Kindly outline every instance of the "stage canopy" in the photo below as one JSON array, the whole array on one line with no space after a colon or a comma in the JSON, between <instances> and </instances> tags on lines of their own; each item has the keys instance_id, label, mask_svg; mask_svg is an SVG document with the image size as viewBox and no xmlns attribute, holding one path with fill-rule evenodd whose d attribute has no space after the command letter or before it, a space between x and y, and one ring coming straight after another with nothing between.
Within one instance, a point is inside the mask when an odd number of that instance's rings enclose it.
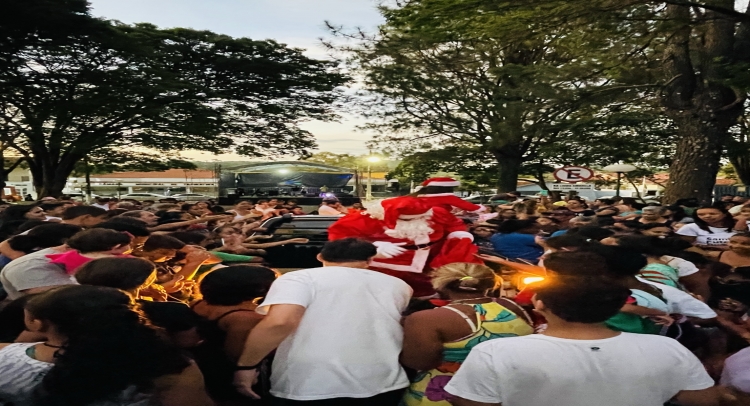
<instances>
[{"instance_id":1,"label":"stage canopy","mask_svg":"<svg viewBox=\"0 0 750 406\"><path fill-rule=\"evenodd\" d=\"M314 187L319 188L325 186L329 188L343 188L354 175L351 170L322 164L300 161L286 161L284 162L275 162L251 164L245 166L225 169L222 174L222 183L225 187L248 188L299 187Z\"/></svg>"}]
</instances>

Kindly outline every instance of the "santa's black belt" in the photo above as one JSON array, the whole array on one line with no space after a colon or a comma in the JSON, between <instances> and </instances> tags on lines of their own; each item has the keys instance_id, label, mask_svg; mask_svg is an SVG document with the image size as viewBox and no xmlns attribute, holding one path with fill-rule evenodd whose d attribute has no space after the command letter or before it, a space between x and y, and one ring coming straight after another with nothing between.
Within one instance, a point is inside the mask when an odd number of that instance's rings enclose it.
<instances>
[{"instance_id":1,"label":"santa's black belt","mask_svg":"<svg viewBox=\"0 0 750 406\"><path fill-rule=\"evenodd\" d=\"M420 250L428 248L436 243L437 241L433 242L431 242L426 244L410 245L400 247L409 250Z\"/></svg>"}]
</instances>

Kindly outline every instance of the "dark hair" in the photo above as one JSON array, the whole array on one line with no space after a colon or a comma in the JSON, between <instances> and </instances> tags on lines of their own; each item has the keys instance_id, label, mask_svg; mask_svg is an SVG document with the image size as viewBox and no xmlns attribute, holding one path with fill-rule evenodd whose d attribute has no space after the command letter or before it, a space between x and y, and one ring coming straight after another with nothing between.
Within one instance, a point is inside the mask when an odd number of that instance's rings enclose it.
<instances>
[{"instance_id":1,"label":"dark hair","mask_svg":"<svg viewBox=\"0 0 750 406\"><path fill-rule=\"evenodd\" d=\"M587 239L599 241L606 238L613 236L615 232L611 230L595 226L585 226L581 227L570 228L566 234L578 235Z\"/></svg>"},{"instance_id":2,"label":"dark hair","mask_svg":"<svg viewBox=\"0 0 750 406\"><path fill-rule=\"evenodd\" d=\"M154 264L149 261L138 258L100 258L88 262L79 268L76 273L75 277L78 283L84 285L90 285L114 288L129 291L133 290L143 285L155 270Z\"/></svg>"},{"instance_id":3,"label":"dark hair","mask_svg":"<svg viewBox=\"0 0 750 406\"><path fill-rule=\"evenodd\" d=\"M13 220L11 221L0 221L0 240L4 240L15 234L19 232L19 227L28 222L24 220ZM45 222L40 222L40 224L34 224L37 225L41 225L41 223L47 223Z\"/></svg>"},{"instance_id":4,"label":"dark hair","mask_svg":"<svg viewBox=\"0 0 750 406\"><path fill-rule=\"evenodd\" d=\"M500 224L498 228L498 233L503 234L511 233L526 229L536 225L535 220L529 219L522 220L516 219L509 219Z\"/></svg>"},{"instance_id":5,"label":"dark hair","mask_svg":"<svg viewBox=\"0 0 750 406\"><path fill-rule=\"evenodd\" d=\"M81 227L73 225L56 223L49 223L32 228L26 235L17 235L8 240L8 243L13 250L23 252L27 254L39 249L53 247L61 245L69 239L81 231Z\"/></svg>"},{"instance_id":6,"label":"dark hair","mask_svg":"<svg viewBox=\"0 0 750 406\"><path fill-rule=\"evenodd\" d=\"M156 234L149 237L145 242L143 246L143 251L149 252L154 251L158 249L168 249L179 250L183 248L186 244L176 238L166 235Z\"/></svg>"},{"instance_id":7,"label":"dark hair","mask_svg":"<svg viewBox=\"0 0 750 406\"><path fill-rule=\"evenodd\" d=\"M146 222L135 217L127 216L127 213L131 212L127 212L114 217L107 220L107 223L119 223L126 224L147 229L148 226Z\"/></svg>"},{"instance_id":8,"label":"dark hair","mask_svg":"<svg viewBox=\"0 0 750 406\"><path fill-rule=\"evenodd\" d=\"M29 294L16 299L8 303L0 309L0 342L7 343L15 342L19 335L26 330L24 308L27 302L37 294Z\"/></svg>"},{"instance_id":9,"label":"dark hair","mask_svg":"<svg viewBox=\"0 0 750 406\"><path fill-rule=\"evenodd\" d=\"M15 231L17 233L22 233L33 229L40 226L50 224L49 222L42 220L29 220L23 222L19 224ZM9 223L17 223L15 220Z\"/></svg>"},{"instance_id":10,"label":"dark hair","mask_svg":"<svg viewBox=\"0 0 750 406\"><path fill-rule=\"evenodd\" d=\"M603 257L606 262L609 273L614 277L636 276L648 263L646 257L640 253L636 251L619 246L613 246L598 244L584 248L585 251L594 253Z\"/></svg>"},{"instance_id":11,"label":"dark hair","mask_svg":"<svg viewBox=\"0 0 750 406\"><path fill-rule=\"evenodd\" d=\"M682 220L686 217L688 217L683 207L675 205L670 205L672 206L666 206L667 210L668 210L672 213L670 217L671 221L678 222Z\"/></svg>"},{"instance_id":12,"label":"dark hair","mask_svg":"<svg viewBox=\"0 0 750 406\"><path fill-rule=\"evenodd\" d=\"M191 203L190 203L186 203L181 205L180 209L182 212L186 212L188 211L196 205Z\"/></svg>"},{"instance_id":13,"label":"dark hair","mask_svg":"<svg viewBox=\"0 0 750 406\"><path fill-rule=\"evenodd\" d=\"M683 198L677 200L674 205L678 206L682 206L691 208L695 208L700 206L700 201L696 198Z\"/></svg>"},{"instance_id":14,"label":"dark hair","mask_svg":"<svg viewBox=\"0 0 750 406\"><path fill-rule=\"evenodd\" d=\"M131 241L130 236L122 232L98 228L93 228L78 233L67 241L68 246L82 253L107 251L117 246L129 245Z\"/></svg>"},{"instance_id":15,"label":"dark hair","mask_svg":"<svg viewBox=\"0 0 750 406\"><path fill-rule=\"evenodd\" d=\"M662 227L671 229L669 225L665 223L649 223L647 224L643 224L640 226L640 230L649 230Z\"/></svg>"},{"instance_id":16,"label":"dark hair","mask_svg":"<svg viewBox=\"0 0 750 406\"><path fill-rule=\"evenodd\" d=\"M154 379L166 375L178 374L190 365L178 350L159 337L156 331L144 323L145 318L127 294L116 289L81 285L69 285L42 293L29 300L25 308L36 318L51 323L59 333L67 338L62 350L56 354L56 361L37 387L33 404L41 406L87 405L120 393L131 386L149 390Z\"/></svg>"},{"instance_id":17,"label":"dark hair","mask_svg":"<svg viewBox=\"0 0 750 406\"><path fill-rule=\"evenodd\" d=\"M93 206L70 206L63 212L62 217L63 220L70 220L87 215L93 217L100 217L106 215L107 211L101 208Z\"/></svg>"},{"instance_id":18,"label":"dark hair","mask_svg":"<svg viewBox=\"0 0 750 406\"><path fill-rule=\"evenodd\" d=\"M595 324L603 322L616 315L626 302L631 293L628 288L606 277L549 277L544 281L534 285L537 299L542 301L547 309L556 316L568 322Z\"/></svg>"},{"instance_id":19,"label":"dark hair","mask_svg":"<svg viewBox=\"0 0 750 406\"><path fill-rule=\"evenodd\" d=\"M701 229L710 233L714 233L710 229L708 224L703 220L702 220L698 214L698 211L704 209L713 209L719 211L724 214L724 218L722 222L722 228L726 228L726 232L730 232L734 229L735 221L732 216L727 210L727 209L720 205L711 205L709 206L703 206L696 209L694 217L694 221L697 226Z\"/></svg>"},{"instance_id":20,"label":"dark hair","mask_svg":"<svg viewBox=\"0 0 750 406\"><path fill-rule=\"evenodd\" d=\"M625 220L621 221L616 221L615 224L620 224L630 229L634 229L635 230L639 229L642 223L636 220Z\"/></svg>"},{"instance_id":21,"label":"dark hair","mask_svg":"<svg viewBox=\"0 0 750 406\"><path fill-rule=\"evenodd\" d=\"M560 251L562 252L555 252L545 256L543 263L545 268L554 272L562 276L606 276L608 271L607 262L603 257L595 253L582 251L572 252Z\"/></svg>"},{"instance_id":22,"label":"dark hair","mask_svg":"<svg viewBox=\"0 0 750 406\"><path fill-rule=\"evenodd\" d=\"M578 248L585 247L594 244L599 243L591 239L578 234L570 234L566 233L559 236L549 238L544 242L548 247L556 249L573 248L573 247Z\"/></svg>"},{"instance_id":23,"label":"dark hair","mask_svg":"<svg viewBox=\"0 0 750 406\"><path fill-rule=\"evenodd\" d=\"M126 232L136 237L146 237L150 235L148 229L143 226L126 221L121 221L125 218L121 218L117 219L113 219L107 222L101 223L91 229L105 229L117 231L122 232ZM135 220L141 223L145 224L145 223Z\"/></svg>"},{"instance_id":24,"label":"dark hair","mask_svg":"<svg viewBox=\"0 0 750 406\"><path fill-rule=\"evenodd\" d=\"M218 235L220 233L224 230L226 229L230 229L234 230L239 233L243 233L240 227L232 225L233 224L226 224L212 230L213 233Z\"/></svg>"},{"instance_id":25,"label":"dark hair","mask_svg":"<svg viewBox=\"0 0 750 406\"><path fill-rule=\"evenodd\" d=\"M210 206L209 204L209 209L212 213L213 214L219 214L226 213L226 210L221 206Z\"/></svg>"},{"instance_id":26,"label":"dark hair","mask_svg":"<svg viewBox=\"0 0 750 406\"><path fill-rule=\"evenodd\" d=\"M3 223L16 220L27 220L25 216L30 211L38 206L38 204L33 204L29 205L12 205L8 207L0 213L0 219Z\"/></svg>"},{"instance_id":27,"label":"dark hair","mask_svg":"<svg viewBox=\"0 0 750 406\"><path fill-rule=\"evenodd\" d=\"M276 272L266 267L242 265L237 265L218 269L207 274L200 283L200 291L205 301L212 305L229 306L238 305L243 302L265 297L271 285L278 276Z\"/></svg>"},{"instance_id":28,"label":"dark hair","mask_svg":"<svg viewBox=\"0 0 750 406\"><path fill-rule=\"evenodd\" d=\"M147 212L144 210L131 210L123 213L119 215L120 218L124 218L122 217L129 218L140 219L142 213Z\"/></svg>"},{"instance_id":29,"label":"dark hair","mask_svg":"<svg viewBox=\"0 0 750 406\"><path fill-rule=\"evenodd\" d=\"M199 316L194 313L190 307L183 303L179 302L150 302L144 301L140 306L152 324L163 329L169 334L173 334L189 330L198 326L201 320Z\"/></svg>"},{"instance_id":30,"label":"dark hair","mask_svg":"<svg viewBox=\"0 0 750 406\"><path fill-rule=\"evenodd\" d=\"M580 197L576 196L569 198L568 201L575 201L579 202L582 206L584 208L588 208L588 205L585 200Z\"/></svg>"},{"instance_id":31,"label":"dark hair","mask_svg":"<svg viewBox=\"0 0 750 406\"><path fill-rule=\"evenodd\" d=\"M46 212L63 206L67 204L68 203L64 203L56 202L54 203L43 203L39 205L40 208Z\"/></svg>"},{"instance_id":32,"label":"dark hair","mask_svg":"<svg viewBox=\"0 0 750 406\"><path fill-rule=\"evenodd\" d=\"M320 254L324 261L334 263L366 261L378 254L376 248L372 243L361 239L353 238L347 238L339 240L327 242L323 247Z\"/></svg>"},{"instance_id":33,"label":"dark hair","mask_svg":"<svg viewBox=\"0 0 750 406\"><path fill-rule=\"evenodd\" d=\"M662 239L654 236L636 235L629 235L625 236L618 237L618 245L624 248L649 256L661 256L666 255L672 252L666 245L661 243Z\"/></svg>"},{"instance_id":34,"label":"dark hair","mask_svg":"<svg viewBox=\"0 0 750 406\"><path fill-rule=\"evenodd\" d=\"M611 199L606 198L603 198L599 199L595 199L607 205L611 205L615 204L615 201Z\"/></svg>"},{"instance_id":35,"label":"dark hair","mask_svg":"<svg viewBox=\"0 0 750 406\"><path fill-rule=\"evenodd\" d=\"M159 224L166 224L184 221L182 219L183 212L158 211L160 212L155 213L159 218Z\"/></svg>"},{"instance_id":36,"label":"dark hair","mask_svg":"<svg viewBox=\"0 0 750 406\"><path fill-rule=\"evenodd\" d=\"M186 244L191 245L199 245L207 239L206 235L198 232L180 231L176 231L178 232L173 232L168 235L177 239Z\"/></svg>"}]
</instances>

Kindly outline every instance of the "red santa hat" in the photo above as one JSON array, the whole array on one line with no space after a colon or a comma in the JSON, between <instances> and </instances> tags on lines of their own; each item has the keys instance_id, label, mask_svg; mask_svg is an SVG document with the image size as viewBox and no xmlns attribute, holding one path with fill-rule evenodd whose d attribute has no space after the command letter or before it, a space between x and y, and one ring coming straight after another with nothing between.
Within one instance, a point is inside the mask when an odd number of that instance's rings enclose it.
<instances>
[{"instance_id":1,"label":"red santa hat","mask_svg":"<svg viewBox=\"0 0 750 406\"><path fill-rule=\"evenodd\" d=\"M427 187L431 186L438 187L460 187L460 182L452 178L448 177L435 177L437 178L432 178L425 181L422 184L423 187Z\"/></svg>"},{"instance_id":2,"label":"red santa hat","mask_svg":"<svg viewBox=\"0 0 750 406\"><path fill-rule=\"evenodd\" d=\"M431 208L419 199L411 197L406 196L383 200L381 204L384 210L384 222L386 227L392 229L395 227L399 219L411 219L428 216Z\"/></svg>"},{"instance_id":3,"label":"red santa hat","mask_svg":"<svg viewBox=\"0 0 750 406\"><path fill-rule=\"evenodd\" d=\"M480 212L485 207L470 202L452 194L453 193L447 193L445 194L419 195L425 204L432 207L438 206L450 211L453 208L469 212Z\"/></svg>"}]
</instances>

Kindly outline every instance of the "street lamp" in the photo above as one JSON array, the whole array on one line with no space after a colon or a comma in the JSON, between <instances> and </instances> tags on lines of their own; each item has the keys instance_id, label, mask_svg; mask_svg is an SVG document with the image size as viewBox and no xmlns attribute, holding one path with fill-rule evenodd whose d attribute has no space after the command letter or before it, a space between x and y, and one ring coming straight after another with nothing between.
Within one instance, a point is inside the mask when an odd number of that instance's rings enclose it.
<instances>
[{"instance_id":1,"label":"street lamp","mask_svg":"<svg viewBox=\"0 0 750 406\"><path fill-rule=\"evenodd\" d=\"M368 166L367 167L368 172L367 187L365 201L371 201L373 197L372 194L372 170L371 165L374 163L380 162L381 158L374 156L367 157Z\"/></svg>"},{"instance_id":2,"label":"street lamp","mask_svg":"<svg viewBox=\"0 0 750 406\"><path fill-rule=\"evenodd\" d=\"M633 171L637 169L635 166L627 164L613 164L615 165L610 165L603 168L604 171L617 173L616 197L620 197L621 182L622 174L627 173Z\"/></svg>"}]
</instances>

